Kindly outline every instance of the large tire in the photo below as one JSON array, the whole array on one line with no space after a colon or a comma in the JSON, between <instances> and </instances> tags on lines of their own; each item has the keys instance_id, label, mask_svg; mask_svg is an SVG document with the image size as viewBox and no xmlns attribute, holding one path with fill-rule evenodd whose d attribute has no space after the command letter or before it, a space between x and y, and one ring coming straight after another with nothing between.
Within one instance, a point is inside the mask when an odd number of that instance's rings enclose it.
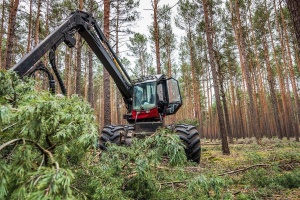
<instances>
[{"instance_id":1,"label":"large tire","mask_svg":"<svg viewBox=\"0 0 300 200\"><path fill-rule=\"evenodd\" d=\"M182 124L183 125L175 125L174 132L177 133L181 140L185 146L185 152L188 160L190 160L197 163L200 163L201 153L200 136L195 126Z\"/></svg>"},{"instance_id":2,"label":"large tire","mask_svg":"<svg viewBox=\"0 0 300 200\"><path fill-rule=\"evenodd\" d=\"M108 149L106 147L106 143L110 143L121 144L121 136L125 134L125 130L123 126L121 125L108 125L103 128L102 133L100 139L100 149L104 150Z\"/></svg>"}]
</instances>

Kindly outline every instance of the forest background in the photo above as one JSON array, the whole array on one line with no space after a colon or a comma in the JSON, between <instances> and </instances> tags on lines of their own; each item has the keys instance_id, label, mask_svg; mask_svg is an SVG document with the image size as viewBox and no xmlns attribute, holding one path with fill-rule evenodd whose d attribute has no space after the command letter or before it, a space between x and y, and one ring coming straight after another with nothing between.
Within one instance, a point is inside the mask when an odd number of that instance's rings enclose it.
<instances>
[{"instance_id":1,"label":"forest background","mask_svg":"<svg viewBox=\"0 0 300 200\"><path fill-rule=\"evenodd\" d=\"M218 143L202 147L202 158L200 167L186 161L177 139L165 130L160 130L161 135L156 135L127 148L112 145L109 151L102 153L92 148L100 130L106 124L124 124L122 117L125 107L113 81L108 79L103 67L83 40L76 34L77 44L72 50L62 44L57 50L57 63L67 89L67 98L62 98L42 92L48 88L44 74L36 74L37 86L23 84L16 76L0 73L0 100L1 104L0 117L1 130L0 197L19 198L73 198L104 199L122 197L126 199L137 199L142 198L165 199L169 198L196 199L201 195L204 199L247 199L284 197L299 198L299 143L293 141L299 141L300 122L299 79L300 68L299 47L296 40L299 36L298 26L292 26L296 19L290 15L289 10L297 10L296 1L287 8L286 2L274 0L226 0L220 1L181 0L171 5L164 5L158 0L151 1L152 22L149 26L148 34L135 32L130 28L139 20L137 7L144 2L132 0L91 1L45 0L1 0L0 42L0 68L8 70L23 56L31 50L69 16L70 11L78 9L92 13L100 24L114 49L133 78L159 73L164 73L178 79L184 104L175 116L167 118L166 123L186 122L196 125L202 138L224 142L228 135L231 146L231 157L219 154L221 149ZM260 145L240 146L233 140L243 138L242 143L253 143L253 136ZM48 55L41 60L49 67ZM180 37L175 31L174 25L181 30ZM229 154L224 148L222 144L222 154ZM129 50L122 52L124 45ZM177 14L171 18L175 8ZM280 139L267 140L263 137ZM90 106L79 99L84 99ZM58 85L56 91L60 92Z\"/></svg>"},{"instance_id":2,"label":"forest background","mask_svg":"<svg viewBox=\"0 0 300 200\"><path fill-rule=\"evenodd\" d=\"M258 0L254 1L178 1L171 5L164 5L157 1L151 1L152 8L146 12L153 12L148 35L132 31L132 27L141 14L136 11L142 2L132 0L128 1L114 0L109 2L109 31L105 32L109 38L112 46L134 78L159 73L164 73L179 79L184 105L176 115L167 119L167 123L180 121L191 122L198 126L201 137L216 139L224 134L228 135L230 142L235 138L244 138L254 136L258 139L264 137L294 137L299 140L300 103L299 98L299 72L300 68L299 53L291 18L285 3L281 1ZM102 1L48 1L34 0L22 1L17 0L7 1L3 0L1 6L1 32L0 68L9 69L23 56L31 50L69 15L70 11L78 9L92 13L102 27L104 14ZM126 111L120 95L112 80L107 81L102 64L95 57L89 48L80 37L76 36L78 40L75 49L70 49L63 45L57 51L57 61L67 89L67 95L77 94L89 102L93 109L100 128L105 124L120 124L125 123L121 116ZM45 89L44 76L41 74L36 77L42 81L38 89ZM174 31L174 23L177 29L181 29L180 38ZM177 13L175 17L170 17L175 8ZM48 65L47 54L42 60ZM120 49L128 49L122 53ZM109 87L105 83L109 83Z\"/></svg>"}]
</instances>

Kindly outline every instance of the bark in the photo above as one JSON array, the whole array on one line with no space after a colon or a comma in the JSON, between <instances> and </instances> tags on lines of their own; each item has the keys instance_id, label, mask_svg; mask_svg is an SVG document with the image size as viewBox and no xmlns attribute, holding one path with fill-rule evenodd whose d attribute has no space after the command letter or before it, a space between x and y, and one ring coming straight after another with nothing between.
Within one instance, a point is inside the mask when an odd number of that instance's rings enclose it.
<instances>
[{"instance_id":1,"label":"bark","mask_svg":"<svg viewBox=\"0 0 300 200\"><path fill-rule=\"evenodd\" d=\"M240 132L239 137L245 139L246 137L246 132L247 132L243 117L244 116L242 108L243 108L242 105L242 100L240 95L241 95L238 90L240 88L236 87L236 91L238 104L238 113L239 117L237 117L241 120L239 122L240 126L239 124L240 128L239 126Z\"/></svg>"},{"instance_id":2,"label":"bark","mask_svg":"<svg viewBox=\"0 0 300 200\"><path fill-rule=\"evenodd\" d=\"M269 113L267 104L266 93L265 88L264 90L263 78L261 74L261 63L259 59L258 50L257 48L255 35L253 30L252 17L250 8L249 6L249 11L250 15L249 16L250 20L251 37L253 43L256 63L258 75L258 83L259 81L258 87L259 97L261 104L262 114L262 118L261 125L264 131L262 132L266 133L267 131L270 132L270 130L265 128L268 121L268 113ZM271 99L272 106L274 115L274 119L277 123L279 119L279 122L276 129L274 129L277 136L282 134L282 131L281 124L278 112L277 99L274 95ZM273 85L274 83L274 76L272 73L270 77ZM276 94L274 89L274 94ZM275 108L274 106L273 102L274 104L275 102ZM272 91L271 93L271 97L272 96Z\"/></svg>"},{"instance_id":3,"label":"bark","mask_svg":"<svg viewBox=\"0 0 300 200\"><path fill-rule=\"evenodd\" d=\"M82 65L81 62L82 54L81 56L82 50L82 37L78 34L77 33L77 37L76 50L77 48L76 55L76 84L75 88L76 92L77 95L81 96L81 69Z\"/></svg>"},{"instance_id":4,"label":"bark","mask_svg":"<svg viewBox=\"0 0 300 200\"><path fill-rule=\"evenodd\" d=\"M276 91L275 93L274 77L271 69L271 65L270 63L268 47L266 43L266 37L264 33L263 39L264 55L265 53L267 72L268 73L267 77L270 89L270 95L273 112L274 117L275 121L276 129L276 135L282 135L281 130L282 130L279 115L279 110L277 106Z\"/></svg>"},{"instance_id":5,"label":"bark","mask_svg":"<svg viewBox=\"0 0 300 200\"><path fill-rule=\"evenodd\" d=\"M239 1L235 0L235 4L234 4L236 12L237 23L236 36L237 43L239 47L239 52L241 60L241 64L244 77L246 83L249 102L250 122L251 127L249 127L250 133L256 137L258 143L260 143L261 139L261 134L259 130L259 125L257 111L256 113L253 97L253 87L251 83L251 77L247 60L247 56L245 46L245 41L243 38L242 26L241 21L239 6ZM230 1L231 5L231 11L233 14L232 4L232 0Z\"/></svg>"},{"instance_id":6,"label":"bark","mask_svg":"<svg viewBox=\"0 0 300 200\"><path fill-rule=\"evenodd\" d=\"M203 0L203 6L205 21L205 26L207 42L208 47L209 59L210 62L213 79L215 96L216 100L218 117L219 123L220 132L222 143L222 150L223 154L225 154L229 155L230 151L228 145L227 137L225 128L224 117L221 103L220 98L219 89L219 85L218 81L216 68L214 58L213 46L212 31L208 14L208 7L207 0Z\"/></svg>"},{"instance_id":7,"label":"bark","mask_svg":"<svg viewBox=\"0 0 300 200\"><path fill-rule=\"evenodd\" d=\"M91 49L89 47L88 54L88 64L89 68L88 72L89 70L88 79L88 101L93 109L94 107L94 97L93 86L94 88L93 83L93 53Z\"/></svg>"},{"instance_id":8,"label":"bark","mask_svg":"<svg viewBox=\"0 0 300 200\"><path fill-rule=\"evenodd\" d=\"M215 55L216 63L218 68L217 72L218 82L220 86L220 95L222 100L224 112L226 128L226 131L229 138L229 143L233 144L233 139L231 127L229 118L229 114L226 97L224 87L224 75L222 74L224 70L221 65L220 62L220 57L219 52L215 51Z\"/></svg>"},{"instance_id":9,"label":"bark","mask_svg":"<svg viewBox=\"0 0 300 200\"><path fill-rule=\"evenodd\" d=\"M37 16L36 20L35 33L34 46L36 47L39 41L39 36L40 22L40 18L41 6L41 2L42 4L41 0L38 0L37 5Z\"/></svg>"},{"instance_id":10,"label":"bark","mask_svg":"<svg viewBox=\"0 0 300 200\"><path fill-rule=\"evenodd\" d=\"M0 32L1 30L0 35L0 71L2 68L2 44L4 27L5 11L5 0L3 0L2 3L2 14L1 21L1 25Z\"/></svg>"},{"instance_id":11,"label":"bark","mask_svg":"<svg viewBox=\"0 0 300 200\"><path fill-rule=\"evenodd\" d=\"M280 109L278 110L283 110L282 118L283 126L281 132L279 132L279 138L282 139L285 134L286 136L287 130L288 132L288 127L290 127L289 123L290 123L287 104L288 100L287 99L285 86L283 77L284 75L284 69L279 65L277 56L276 52L276 48L274 43L273 36L270 24L270 21L268 17L267 19L268 31L269 33L272 47L275 64L276 72L278 76L279 80L279 85L281 93L282 101L282 105L278 100L277 104L280 104L276 107L281 108L281 107L284 109Z\"/></svg>"},{"instance_id":12,"label":"bark","mask_svg":"<svg viewBox=\"0 0 300 200\"><path fill-rule=\"evenodd\" d=\"M79 0L79 10L83 10L84 4L83 5L83 0Z\"/></svg>"},{"instance_id":13,"label":"bark","mask_svg":"<svg viewBox=\"0 0 300 200\"><path fill-rule=\"evenodd\" d=\"M281 2L280 3L280 12L282 20L283 30L284 35L285 39L285 44L287 49L288 63L289 70L290 74L290 78L292 85L293 94L295 99L296 110L297 120L295 120L296 123L295 130L296 128L295 132L296 140L299 141L299 134L298 125L296 124L300 124L300 102L296 84L295 77L295 73L293 67L292 59L289 42L288 37L287 30L283 13L282 11Z\"/></svg>"},{"instance_id":14,"label":"bark","mask_svg":"<svg viewBox=\"0 0 300 200\"><path fill-rule=\"evenodd\" d=\"M221 77L220 80L220 89L222 100L224 111L225 119L227 134L229 138L229 141L232 145L233 141L233 138L232 131L229 118L229 114L227 102L225 92L223 84L224 85L223 77Z\"/></svg>"},{"instance_id":15,"label":"bark","mask_svg":"<svg viewBox=\"0 0 300 200\"><path fill-rule=\"evenodd\" d=\"M87 52L88 62L88 82L87 95L87 99L92 108L95 109L94 100L94 88L93 71L93 52L91 48L88 48ZM94 13L94 4L95 4L94 0L91 0L90 3L90 7L89 9L92 14ZM80 6L83 7L83 2L80 2Z\"/></svg>"},{"instance_id":16,"label":"bark","mask_svg":"<svg viewBox=\"0 0 300 200\"><path fill-rule=\"evenodd\" d=\"M50 33L49 29L49 25L50 17L49 12L51 12L50 7L50 1L53 1L51 0L47 0L46 3L46 22L44 23L46 23L45 27L45 31L46 35L49 35Z\"/></svg>"},{"instance_id":17,"label":"bark","mask_svg":"<svg viewBox=\"0 0 300 200\"><path fill-rule=\"evenodd\" d=\"M67 96L70 96L70 92L69 85L71 77L70 76L70 51L67 47L66 49L65 60L64 59L65 64L64 75L64 81L66 84Z\"/></svg>"},{"instance_id":18,"label":"bark","mask_svg":"<svg viewBox=\"0 0 300 200\"><path fill-rule=\"evenodd\" d=\"M233 129L234 136L237 140L238 139L239 131L238 126L238 122L236 103L234 88L233 81L231 77L229 83L230 84L230 88L231 98L229 98L233 101L231 102L232 108L231 114Z\"/></svg>"},{"instance_id":19,"label":"bark","mask_svg":"<svg viewBox=\"0 0 300 200\"><path fill-rule=\"evenodd\" d=\"M286 0L287 6L291 15L292 21L293 21L294 29L298 43L298 47L300 50L300 1L298 0Z\"/></svg>"},{"instance_id":20,"label":"bark","mask_svg":"<svg viewBox=\"0 0 300 200\"><path fill-rule=\"evenodd\" d=\"M88 51L87 49L85 53L87 54L84 57L84 82L83 80L84 87L84 97L85 101L88 101L88 84L89 86L88 79L89 64L88 61Z\"/></svg>"},{"instance_id":21,"label":"bark","mask_svg":"<svg viewBox=\"0 0 300 200\"><path fill-rule=\"evenodd\" d=\"M116 51L116 55L119 56L119 34L120 26L119 28L120 11L120 4L119 6L120 1L117 1L116 12L116 41L115 39L116 45L115 43ZM122 98L120 92L117 87L113 87L115 88L116 104L115 103L116 111L116 124L120 124L121 122L121 115L120 104L122 104L121 100Z\"/></svg>"},{"instance_id":22,"label":"bark","mask_svg":"<svg viewBox=\"0 0 300 200\"><path fill-rule=\"evenodd\" d=\"M30 0L29 15L28 30L27 44L27 48L26 52L28 53L30 51L31 47L31 40L32 24L32 6L33 2L32 1L34 0Z\"/></svg>"},{"instance_id":23,"label":"bark","mask_svg":"<svg viewBox=\"0 0 300 200\"><path fill-rule=\"evenodd\" d=\"M161 74L161 70L160 57L160 52L159 35L158 18L158 1L160 0L153 0L152 4L154 12L153 18L154 22L153 21L154 32L155 46L156 60L157 70L157 74Z\"/></svg>"},{"instance_id":24,"label":"bark","mask_svg":"<svg viewBox=\"0 0 300 200\"><path fill-rule=\"evenodd\" d=\"M264 32L262 40L264 50L264 54L266 59L267 77L268 83L269 83L270 93L270 97L271 101L272 111L274 119L274 123L273 124L271 120L264 120L261 125L266 126L267 122L268 123L270 128L268 128L264 127L263 131L264 133L268 133L268 137L270 138L275 135L274 134L275 133L276 136L282 135L282 130L281 123L279 115L279 109L278 107L276 94L275 87L275 81L274 76L272 72L271 66L267 41L265 29ZM262 88L262 92L260 92L260 97L262 100L262 108L264 116L264 118L269 117L265 114L269 113L267 103L265 97L266 96L262 81L262 77L260 72L261 70L260 62L259 62L256 44L254 36L252 21L251 11L249 11L250 13L250 17L251 27L252 37L254 45L255 51L255 56L258 68L260 88ZM275 129L274 127L273 130L275 132L273 134L269 133L271 129L274 125L272 125L275 124ZM266 0L265 2L265 8L266 6Z\"/></svg>"},{"instance_id":25,"label":"bark","mask_svg":"<svg viewBox=\"0 0 300 200\"><path fill-rule=\"evenodd\" d=\"M284 87L287 93L286 99L282 99L286 106L286 130L285 135L289 140L290 135L293 131L294 121L294 117L291 116L292 111L291 109L292 107L290 91L288 77L285 84L284 76L288 75L288 72L287 65L285 48L283 35L281 27L279 23L281 21L278 18L276 6L276 2L275 0L273 1L274 5L274 9L276 14L275 22L276 22L277 29L279 32L279 36L281 48L280 47L282 57L283 65L281 66L278 65L280 73L278 73L280 78L282 79L282 87ZM284 98L285 96L283 95L282 97Z\"/></svg>"},{"instance_id":26,"label":"bark","mask_svg":"<svg viewBox=\"0 0 300 200\"><path fill-rule=\"evenodd\" d=\"M81 61L82 55L81 56L82 50L82 37L78 34L77 33L76 44L76 50L77 48L76 55L76 70L75 87L75 93L80 96L81 96L81 71L82 65ZM79 0L79 10L83 10L83 0Z\"/></svg>"},{"instance_id":27,"label":"bark","mask_svg":"<svg viewBox=\"0 0 300 200\"><path fill-rule=\"evenodd\" d=\"M19 0L12 0L10 6L9 20L8 27L7 39L5 56L4 63L4 65L5 69L9 69L11 67L12 61L13 48L13 44L15 37L15 31L16 19L17 11L19 4Z\"/></svg>"},{"instance_id":28,"label":"bark","mask_svg":"<svg viewBox=\"0 0 300 200\"><path fill-rule=\"evenodd\" d=\"M110 99L111 95L110 88L110 76L107 70L105 69L104 68L103 85L104 104L104 125L105 125L111 124L111 108ZM110 37L109 29L109 25L110 7L110 0L104 0L104 34L108 41Z\"/></svg>"},{"instance_id":29,"label":"bark","mask_svg":"<svg viewBox=\"0 0 300 200\"><path fill-rule=\"evenodd\" d=\"M194 98L194 116L199 122L200 123L202 121L201 114L199 107L200 102L199 95L199 86L196 79L197 79L196 75L195 62L195 56L194 45L192 39L192 35L190 25L189 23L188 33L187 38L188 36L188 42L190 59L190 63L192 75L193 96Z\"/></svg>"}]
</instances>

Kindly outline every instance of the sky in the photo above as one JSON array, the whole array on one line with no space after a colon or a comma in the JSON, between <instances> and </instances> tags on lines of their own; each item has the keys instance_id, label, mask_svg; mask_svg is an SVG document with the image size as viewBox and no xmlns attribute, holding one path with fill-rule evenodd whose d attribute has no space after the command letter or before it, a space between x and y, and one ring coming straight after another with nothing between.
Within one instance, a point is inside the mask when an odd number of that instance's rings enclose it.
<instances>
[{"instance_id":1,"label":"sky","mask_svg":"<svg viewBox=\"0 0 300 200\"><path fill-rule=\"evenodd\" d=\"M153 18L152 20L151 14L153 14L153 9L151 4L151 0L140 0L140 4L139 9L137 9L140 14L140 18L137 24L136 30L144 32L148 34L149 32L148 28L147 26L151 25L153 22ZM174 5L179 1L177 0L160 0L158 6L161 7L166 4L169 4L170 7L175 6L171 9L172 13L172 19L174 23L174 21L173 19L177 13L177 5ZM175 28L175 23L174 26Z\"/></svg>"},{"instance_id":2,"label":"sky","mask_svg":"<svg viewBox=\"0 0 300 200\"><path fill-rule=\"evenodd\" d=\"M151 15L153 14L153 8L151 2L151 0L140 0L140 5L138 9L137 10L140 14L140 20L139 18L133 28L133 31L141 33L145 35L149 38L150 36L149 29L148 27L153 24L153 20ZM180 38L184 33L184 31L179 29L175 26L174 17L175 17L177 13L177 9L178 5L176 5L178 1L179 0L160 0L158 6L161 7L166 4L169 4L170 7L174 7L171 9L172 15L172 26L174 34L176 35L177 40L178 42ZM135 62L134 58L129 56L125 54L123 54L131 63L131 68L133 68L135 64ZM150 53L150 42L148 45L148 50ZM123 51L127 51L126 47L125 46ZM153 60L153 64L155 64L156 60ZM176 56L178 52L174 52ZM155 55L153 55L153 59L155 59Z\"/></svg>"}]
</instances>

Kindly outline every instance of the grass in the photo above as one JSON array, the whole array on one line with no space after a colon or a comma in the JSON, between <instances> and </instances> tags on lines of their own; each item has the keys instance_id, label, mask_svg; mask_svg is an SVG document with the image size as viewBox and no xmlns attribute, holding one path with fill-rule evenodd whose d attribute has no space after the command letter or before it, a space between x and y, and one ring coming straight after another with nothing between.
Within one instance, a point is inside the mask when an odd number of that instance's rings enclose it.
<instances>
[{"instance_id":1,"label":"grass","mask_svg":"<svg viewBox=\"0 0 300 200\"><path fill-rule=\"evenodd\" d=\"M177 172L165 170L160 174L169 177L170 183L166 184L162 183L160 187L164 199L235 199L239 200L248 199L300 199L300 143L292 140L263 139L261 145L257 145L255 142L249 143L249 139L246 141L241 140L230 145L231 155L222 155L221 148L218 141L213 143L202 139L202 150L201 165L196 165L191 163L182 170ZM193 180L191 181L183 181L185 180ZM198 187L193 188L193 185Z\"/></svg>"}]
</instances>

